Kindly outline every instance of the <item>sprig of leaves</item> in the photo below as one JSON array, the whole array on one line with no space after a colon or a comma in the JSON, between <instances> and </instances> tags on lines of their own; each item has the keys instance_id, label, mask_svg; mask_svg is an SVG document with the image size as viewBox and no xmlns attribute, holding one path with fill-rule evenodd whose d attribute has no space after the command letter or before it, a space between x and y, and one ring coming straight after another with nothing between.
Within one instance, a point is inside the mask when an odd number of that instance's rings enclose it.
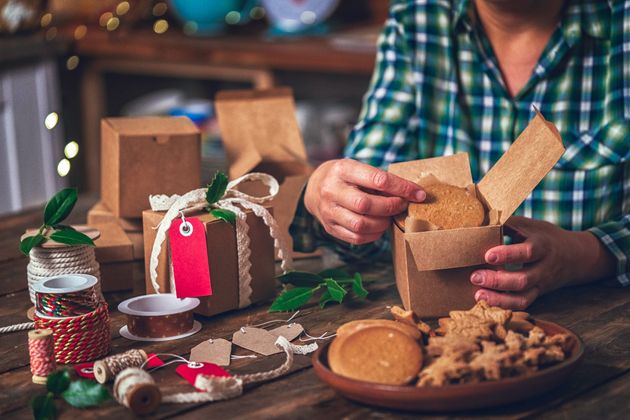
<instances>
[{"instance_id":1,"label":"sprig of leaves","mask_svg":"<svg viewBox=\"0 0 630 420\"><path fill-rule=\"evenodd\" d=\"M214 176L210 184L208 184L206 194L206 200L209 206L208 209L209 213L215 217L223 220L231 224L234 224L236 220L236 215L231 210L213 208L210 206L220 200L224 196L228 183L228 178L222 171L217 171Z\"/></svg>"},{"instance_id":2,"label":"sprig of leaves","mask_svg":"<svg viewBox=\"0 0 630 420\"><path fill-rule=\"evenodd\" d=\"M55 398L60 397L73 407L83 408L97 406L112 398L107 389L103 385L87 379L82 379L71 381L69 370L62 370L50 374L47 379L47 393L35 396L31 401L31 406L35 420L52 420L56 418L57 414L55 402Z\"/></svg>"},{"instance_id":3,"label":"sprig of leaves","mask_svg":"<svg viewBox=\"0 0 630 420\"><path fill-rule=\"evenodd\" d=\"M352 276L344 270L338 269L328 269L317 273L313 273L302 271L292 271L277 277L282 284L295 286L291 288L288 288L276 298L269 309L269 312L275 312L296 310L307 303L320 291L319 302L320 308L324 308L328 303L333 302L342 303L350 290L358 297L363 299L368 295L368 291L364 288L362 278L360 273L356 273Z\"/></svg>"},{"instance_id":4,"label":"sprig of leaves","mask_svg":"<svg viewBox=\"0 0 630 420\"><path fill-rule=\"evenodd\" d=\"M89 245L94 246L94 242L86 235L70 227L60 223L68 217L75 205L78 198L77 190L73 188L66 188L55 194L47 203L44 212L44 222L40 227L35 235L24 238L20 243L20 250L24 255L28 255L31 249L44 243L48 240L53 240L60 243L71 245Z\"/></svg>"}]
</instances>

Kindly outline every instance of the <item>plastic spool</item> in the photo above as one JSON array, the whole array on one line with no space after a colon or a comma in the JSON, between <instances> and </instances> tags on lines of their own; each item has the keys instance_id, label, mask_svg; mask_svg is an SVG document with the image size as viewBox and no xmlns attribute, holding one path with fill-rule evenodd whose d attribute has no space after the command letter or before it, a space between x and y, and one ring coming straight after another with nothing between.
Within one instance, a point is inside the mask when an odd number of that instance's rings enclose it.
<instances>
[{"instance_id":1,"label":"plastic spool","mask_svg":"<svg viewBox=\"0 0 630 420\"><path fill-rule=\"evenodd\" d=\"M115 379L117 374L127 368L134 367L140 368L145 362L147 359L147 355L145 351L141 349L133 349L121 354L111 356L95 362L94 365L94 376L97 381L102 384L109 382Z\"/></svg>"},{"instance_id":2,"label":"plastic spool","mask_svg":"<svg viewBox=\"0 0 630 420\"><path fill-rule=\"evenodd\" d=\"M68 316L79 316L93 311L105 301L102 295L96 288L98 284L98 279L94 276L87 274L68 274L47 278L32 284L32 290L36 297L35 302L37 311L41 314L49 316L56 316L61 317ZM64 313L64 315L55 315L55 311ZM41 304L45 300L47 305Z\"/></svg>"},{"instance_id":3,"label":"plastic spool","mask_svg":"<svg viewBox=\"0 0 630 420\"><path fill-rule=\"evenodd\" d=\"M201 329L201 324L193 319L193 311L201 302L196 298L188 298L180 299L170 294L155 294L138 296L121 302L118 306L118 310L127 316L127 324L120 329L120 335L131 340L144 341L168 341L193 335Z\"/></svg>"},{"instance_id":4,"label":"plastic spool","mask_svg":"<svg viewBox=\"0 0 630 420\"><path fill-rule=\"evenodd\" d=\"M133 367L122 370L116 377L113 387L114 398L121 404L130 409L135 415L145 415L150 414L156 410L160 404L162 399L161 393L150 374L140 368Z\"/></svg>"}]
</instances>

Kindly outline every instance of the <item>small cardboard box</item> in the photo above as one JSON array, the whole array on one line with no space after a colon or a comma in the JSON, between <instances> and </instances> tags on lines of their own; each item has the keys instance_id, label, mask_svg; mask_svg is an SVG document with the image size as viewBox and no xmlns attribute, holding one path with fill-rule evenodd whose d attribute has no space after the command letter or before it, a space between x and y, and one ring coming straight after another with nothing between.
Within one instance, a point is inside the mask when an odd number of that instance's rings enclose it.
<instances>
[{"instance_id":1,"label":"small cardboard box","mask_svg":"<svg viewBox=\"0 0 630 420\"><path fill-rule=\"evenodd\" d=\"M87 224L90 225L95 224L116 223L122 227L125 232L142 232L142 218L128 218L116 217L111 210L110 211L102 201L98 201L93 207L88 210L87 217Z\"/></svg>"},{"instance_id":2,"label":"small cardboard box","mask_svg":"<svg viewBox=\"0 0 630 420\"><path fill-rule=\"evenodd\" d=\"M276 221L289 240L288 229L293 219L302 190L313 168L308 162L304 143L295 116L295 106L291 88L278 88L269 90L251 90L221 91L216 95L215 104L222 139L229 162L229 178L234 179L251 172L264 172L273 176L280 182L280 191L271 203ZM260 184L250 183L242 188L243 192L256 195L266 194L267 188Z\"/></svg>"},{"instance_id":3,"label":"small cardboard box","mask_svg":"<svg viewBox=\"0 0 630 420\"><path fill-rule=\"evenodd\" d=\"M206 225L207 251L210 269L210 275L213 295L199 298L201 302L194 312L209 316L239 308L239 286L238 269L239 265L236 246L236 235L234 226L205 212L198 212L185 217L197 217ZM246 211L249 230L248 235L250 239L251 257L252 292L251 299L252 303L265 300L275 296L276 290L274 252L273 240L270 235L269 229L260 218L256 217L251 211ZM145 251L145 272L146 294L155 293L150 277L149 262L157 230L153 228L159 224L165 213L145 210L143 216ZM170 292L170 262L166 240L160 252L157 274L157 281L160 287L160 293Z\"/></svg>"},{"instance_id":4,"label":"small cardboard box","mask_svg":"<svg viewBox=\"0 0 630 420\"><path fill-rule=\"evenodd\" d=\"M129 290L133 288L133 265L134 261L132 244L123 229L116 223L105 223L101 224L90 224L89 226L97 229L100 233L100 237L95 240L95 256L100 265L101 285L102 291L106 292L124 290Z\"/></svg>"},{"instance_id":5,"label":"small cardboard box","mask_svg":"<svg viewBox=\"0 0 630 420\"><path fill-rule=\"evenodd\" d=\"M103 203L109 208L116 217L140 218L143 210L149 207L148 196L152 194L183 194L200 186L200 175L201 159L199 131L187 117L142 117L138 118L106 118L101 121L101 195Z\"/></svg>"},{"instance_id":6,"label":"small cardboard box","mask_svg":"<svg viewBox=\"0 0 630 420\"><path fill-rule=\"evenodd\" d=\"M506 152L473 189L488 211L490 222L487 226L446 230L416 230L421 224L408 217L403 223L398 219L392 226L393 236L392 247L396 283L404 307L413 310L419 317L433 317L446 316L449 310L467 309L474 305L474 294L477 288L470 283L470 276L473 271L485 264L484 256L487 250L503 243L503 225L564 153L561 137L553 124L546 121L539 112ZM469 189L473 183L468 155L464 152L455 155L393 164L388 168L391 173L421 184L423 179L437 178L441 182Z\"/></svg>"}]
</instances>

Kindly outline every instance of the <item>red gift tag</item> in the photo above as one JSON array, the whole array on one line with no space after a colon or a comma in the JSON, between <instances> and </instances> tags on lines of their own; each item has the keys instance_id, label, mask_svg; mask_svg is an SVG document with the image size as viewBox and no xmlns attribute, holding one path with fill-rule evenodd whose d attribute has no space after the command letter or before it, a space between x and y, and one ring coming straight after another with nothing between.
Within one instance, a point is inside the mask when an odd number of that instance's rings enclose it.
<instances>
[{"instance_id":1,"label":"red gift tag","mask_svg":"<svg viewBox=\"0 0 630 420\"><path fill-rule=\"evenodd\" d=\"M81 378L95 379L94 370L93 365L94 367L94 362L86 362L88 363L83 363L75 365L74 369L78 376L83 377Z\"/></svg>"},{"instance_id":2,"label":"red gift tag","mask_svg":"<svg viewBox=\"0 0 630 420\"><path fill-rule=\"evenodd\" d=\"M154 354L147 354L147 361L145 366L145 370L146 369L157 367L164 365L164 363L159 357Z\"/></svg>"},{"instance_id":3,"label":"red gift tag","mask_svg":"<svg viewBox=\"0 0 630 420\"><path fill-rule=\"evenodd\" d=\"M170 249L176 293L177 298L208 296L212 294L205 228L204 224L198 218L186 218L185 221L178 219L174 220L169 230Z\"/></svg>"},{"instance_id":4,"label":"red gift tag","mask_svg":"<svg viewBox=\"0 0 630 420\"><path fill-rule=\"evenodd\" d=\"M228 372L217 365L211 363L191 362L189 363L180 365L176 368L176 372L192 385L194 386L197 375L201 374L210 376L227 377L233 376ZM199 389L198 389L198 391L204 391Z\"/></svg>"}]
</instances>

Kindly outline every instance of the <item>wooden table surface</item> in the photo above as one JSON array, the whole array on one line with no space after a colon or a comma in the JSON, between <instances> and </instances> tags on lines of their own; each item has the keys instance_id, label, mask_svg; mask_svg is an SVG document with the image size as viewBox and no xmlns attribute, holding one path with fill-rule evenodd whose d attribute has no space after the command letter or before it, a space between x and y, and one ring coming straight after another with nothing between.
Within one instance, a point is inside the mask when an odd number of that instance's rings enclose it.
<instances>
[{"instance_id":1,"label":"wooden table surface","mask_svg":"<svg viewBox=\"0 0 630 420\"><path fill-rule=\"evenodd\" d=\"M547 418L626 418L630 404L630 290L596 285L565 289L539 299L529 310L535 317L559 323L578 333L586 344L585 359L568 384L543 397L503 407L464 413L443 413L426 415L432 418L470 417L517 418L543 416ZM242 397L222 402L203 404L161 405L154 418L345 418L420 417L418 413L414 414L377 409L351 402L336 394L316 377L311 366L310 357L296 356L291 372L283 378L248 389ZM240 327L287 316L267 313L269 302L210 318L197 317L203 324L203 329L191 337L175 341L146 344L130 341L121 337L118 332L125 320L115 308L119 302L130 296L131 292L111 293L106 296L111 308L112 354L139 347L151 352L172 353L187 356L191 347L209 338L231 338L232 333ZM18 238L25 228L39 224L41 209L0 220L0 326L27 321L25 314L31 303L27 297L25 268L28 260L18 253ZM400 303L394 284L391 266L377 267L358 267L368 281L369 298L365 301L350 300L342 305L331 305L324 310L312 305L299 313L298 320L312 336L334 330L344 322L354 319L387 317L387 306ZM0 341L0 418L30 418L29 400L43 391L43 387L32 383L30 375L26 331L1 335ZM60 418L133 418L131 412L111 400L98 409L79 410L59 402ZM234 360L229 370L240 373L265 370L280 364L284 356L275 356ZM154 377L165 393L193 389L175 373L173 365L154 372ZM92 200L80 200L73 222L83 222L85 210ZM303 268L314 270L322 266L321 260L306 260L300 263ZM247 354L241 350L236 350L236 354Z\"/></svg>"}]
</instances>

